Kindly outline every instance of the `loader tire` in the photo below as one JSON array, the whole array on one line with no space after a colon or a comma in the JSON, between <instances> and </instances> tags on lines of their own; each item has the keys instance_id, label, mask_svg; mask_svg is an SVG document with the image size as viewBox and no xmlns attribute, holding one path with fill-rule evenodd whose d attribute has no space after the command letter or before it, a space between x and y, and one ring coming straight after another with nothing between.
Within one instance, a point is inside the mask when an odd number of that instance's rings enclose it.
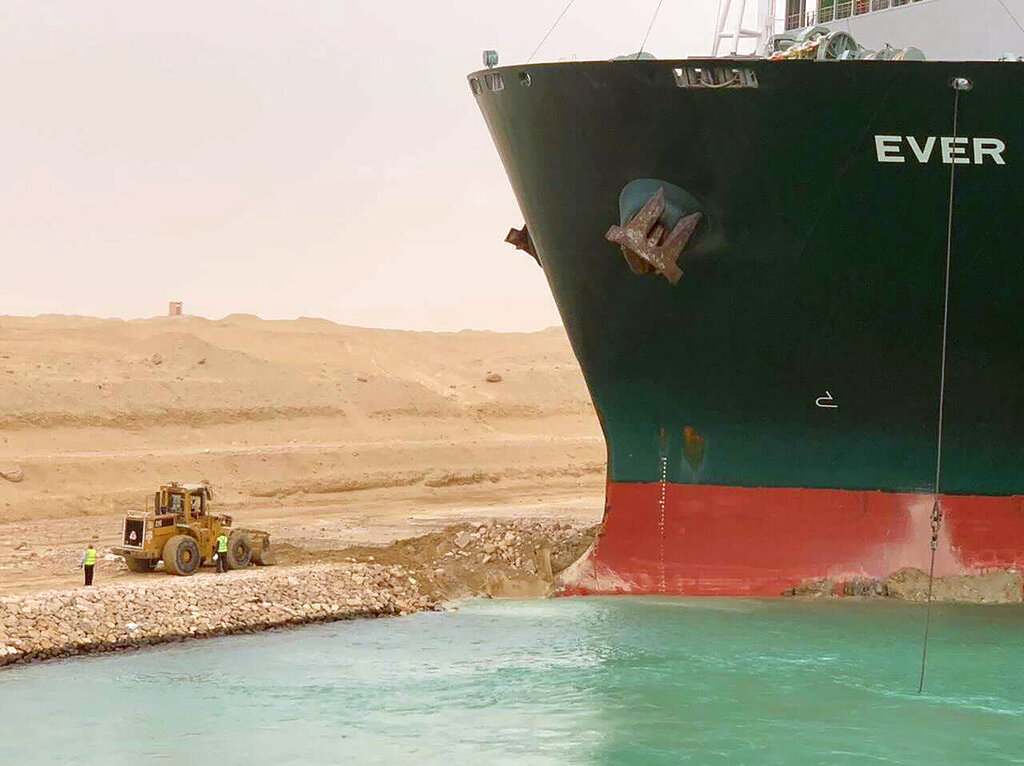
<instances>
[{"instance_id":1,"label":"loader tire","mask_svg":"<svg viewBox=\"0 0 1024 766\"><path fill-rule=\"evenodd\" d=\"M148 573L153 571L157 565L158 561L154 559L144 559L125 556L125 563L130 571L138 573Z\"/></svg>"},{"instance_id":2,"label":"loader tire","mask_svg":"<svg viewBox=\"0 0 1024 766\"><path fill-rule=\"evenodd\" d=\"M252 554L252 562L258 566L270 566L276 564L276 556L271 546L268 536L255 545Z\"/></svg>"},{"instance_id":3,"label":"loader tire","mask_svg":"<svg viewBox=\"0 0 1024 766\"><path fill-rule=\"evenodd\" d=\"M229 534L227 560L230 569L242 569L248 567L251 562L252 554L252 547L247 534L241 531L234 531Z\"/></svg>"},{"instance_id":4,"label":"loader tire","mask_svg":"<svg viewBox=\"0 0 1024 766\"><path fill-rule=\"evenodd\" d=\"M193 538L185 535L175 535L168 540L163 549L163 560L166 571L173 574L185 576L191 575L197 571L201 563L201 558L198 544Z\"/></svg>"}]
</instances>

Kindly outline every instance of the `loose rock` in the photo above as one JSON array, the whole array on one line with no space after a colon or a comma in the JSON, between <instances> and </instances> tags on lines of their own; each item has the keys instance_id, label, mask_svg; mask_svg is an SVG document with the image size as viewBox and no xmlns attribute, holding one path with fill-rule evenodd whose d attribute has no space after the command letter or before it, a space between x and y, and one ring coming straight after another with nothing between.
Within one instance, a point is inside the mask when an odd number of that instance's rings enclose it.
<instances>
[{"instance_id":1,"label":"loose rock","mask_svg":"<svg viewBox=\"0 0 1024 766\"><path fill-rule=\"evenodd\" d=\"M12 464L0 465L0 477L8 481L15 483L21 482L24 478L24 474L23 470L20 466Z\"/></svg>"}]
</instances>

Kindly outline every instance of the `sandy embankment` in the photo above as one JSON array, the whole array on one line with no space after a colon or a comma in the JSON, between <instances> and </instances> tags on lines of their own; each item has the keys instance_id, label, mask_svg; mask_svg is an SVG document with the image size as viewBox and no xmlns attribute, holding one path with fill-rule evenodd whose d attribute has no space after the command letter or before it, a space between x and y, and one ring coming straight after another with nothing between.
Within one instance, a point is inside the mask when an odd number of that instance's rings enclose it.
<instances>
[{"instance_id":1,"label":"sandy embankment","mask_svg":"<svg viewBox=\"0 0 1024 766\"><path fill-rule=\"evenodd\" d=\"M215 321L186 317L126 322L72 317L0 318L0 474L0 573L0 595L71 605L80 590L78 558L89 541L103 550L117 544L124 511L142 507L160 482L209 480L219 509L233 514L239 523L269 530L281 553L282 566L237 579L298 576L319 566L349 567L351 546L384 545L399 539L437 532L451 525L506 517L561 521L585 528L599 521L603 504L605 448L579 369L561 329L529 334L399 332L343 327L322 320L262 321L246 315ZM96 591L113 600L128 597L122 587L190 590L193 584L163 574L133 575L116 561L100 560ZM394 562L412 572L424 562ZM464 566L460 576L480 585ZM495 372L502 381L485 382Z\"/></svg>"},{"instance_id":2,"label":"sandy embankment","mask_svg":"<svg viewBox=\"0 0 1024 766\"><path fill-rule=\"evenodd\" d=\"M322 320L264 321L248 316L231 316L217 322L188 316L137 321L58 317L0 319L0 469L16 468L21 481L0 480L0 593L76 585L78 555L89 541L105 548L116 544L124 511L143 506L158 484L171 480L212 482L218 509L233 513L240 523L271 530L276 541L309 551L331 551L356 543L384 543L461 521L500 516L560 517L593 524L603 508L604 444L579 369L561 329L527 334L402 332L343 327ZM502 375L501 383L484 382L489 372Z\"/></svg>"}]
</instances>

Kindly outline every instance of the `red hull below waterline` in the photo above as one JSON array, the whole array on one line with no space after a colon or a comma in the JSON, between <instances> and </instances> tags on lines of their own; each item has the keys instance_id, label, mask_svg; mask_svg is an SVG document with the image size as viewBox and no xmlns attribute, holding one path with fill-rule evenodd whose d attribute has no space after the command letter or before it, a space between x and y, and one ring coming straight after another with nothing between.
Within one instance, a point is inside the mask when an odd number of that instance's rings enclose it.
<instances>
[{"instance_id":1,"label":"red hull below waterline","mask_svg":"<svg viewBox=\"0 0 1024 766\"><path fill-rule=\"evenodd\" d=\"M568 595L614 593L735 596L777 596L806 582L828 578L838 581L864 577L881 578L907 566L928 570L930 554L932 495L870 491L725 487L650 483L609 483L603 532L587 558L576 565L562 592ZM944 514L935 566L936 575L976 574L993 569L1020 569L1024 563L1024 497L942 496L940 501Z\"/></svg>"}]
</instances>

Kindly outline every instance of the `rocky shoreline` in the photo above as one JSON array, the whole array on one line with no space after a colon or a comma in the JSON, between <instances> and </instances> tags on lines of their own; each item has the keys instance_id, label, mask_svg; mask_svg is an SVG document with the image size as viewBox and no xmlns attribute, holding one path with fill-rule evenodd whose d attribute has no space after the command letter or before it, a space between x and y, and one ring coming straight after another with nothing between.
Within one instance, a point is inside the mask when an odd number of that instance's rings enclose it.
<instances>
[{"instance_id":1,"label":"rocky shoreline","mask_svg":"<svg viewBox=\"0 0 1024 766\"><path fill-rule=\"evenodd\" d=\"M285 545L278 550L284 566L215 574L210 567L187 579L158 573L121 579L101 577L97 587L39 591L23 595L0 596L0 666L143 647L186 640L358 618L394 616L441 609L448 600L476 597L545 597L555 593L560 577L593 543L599 528L536 520L495 520L455 525L441 531L380 546L355 547L334 551L310 551ZM862 578L813 580L780 595L799 598L884 598L923 602L927 596L928 574L916 569L903 569L883 579ZM982 603L1021 603L1024 580L1018 572L993 571L982 575L936 578L933 597L936 601ZM124 564L105 560L104 566L124 568Z\"/></svg>"},{"instance_id":2,"label":"rocky shoreline","mask_svg":"<svg viewBox=\"0 0 1024 766\"><path fill-rule=\"evenodd\" d=\"M206 573L186 579L167 577L155 578L149 583L114 584L108 586L0 597L0 666L86 654L116 651L192 639L357 618L402 615L441 608L436 597L424 593L405 567L363 563L335 565L303 565L274 571L253 569L221 575Z\"/></svg>"},{"instance_id":3,"label":"rocky shoreline","mask_svg":"<svg viewBox=\"0 0 1024 766\"><path fill-rule=\"evenodd\" d=\"M104 580L102 567L97 586L0 596L0 666L130 649L193 639L360 618L394 616L441 609L445 601L476 596L541 597L552 593L555 575L585 551L597 530L553 521L501 520L456 525L439 532L399 541L387 546L366 546L334 551L307 551L285 545L277 554L285 565L215 574L210 567L187 579L158 573L125 579ZM123 570L126 566L107 555L101 564Z\"/></svg>"}]
</instances>

